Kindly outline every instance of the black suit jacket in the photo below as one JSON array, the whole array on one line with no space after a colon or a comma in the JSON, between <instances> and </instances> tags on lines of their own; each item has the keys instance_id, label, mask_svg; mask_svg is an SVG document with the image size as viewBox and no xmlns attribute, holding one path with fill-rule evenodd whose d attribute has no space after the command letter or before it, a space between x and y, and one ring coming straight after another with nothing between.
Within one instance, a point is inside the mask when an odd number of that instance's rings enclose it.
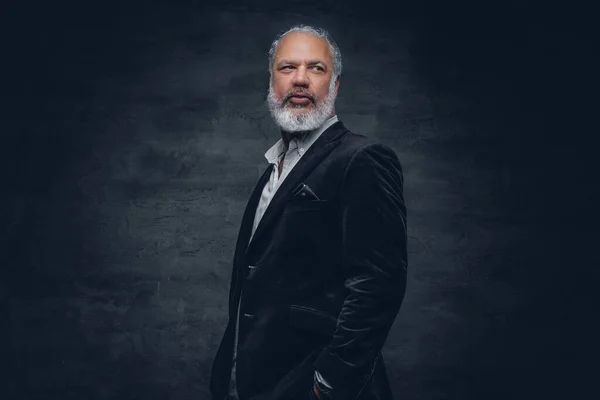
<instances>
[{"instance_id":1,"label":"black suit jacket","mask_svg":"<svg viewBox=\"0 0 600 400\"><path fill-rule=\"evenodd\" d=\"M332 386L334 400L371 399L391 400L392 396L381 350L405 295L407 265L406 207L403 197L403 176L399 160L391 148L365 136L349 132L339 120L325 130L301 158L282 183L268 207L250 243L248 243L259 198L274 165L265 170L250 198L243 217L235 251L229 298L229 320L211 369L211 392L214 400L223 400L228 390L238 302L242 294L237 365L237 386L241 400L308 400L316 368ZM309 196L293 195L301 182L307 184L321 200L310 200Z\"/></svg>"}]
</instances>

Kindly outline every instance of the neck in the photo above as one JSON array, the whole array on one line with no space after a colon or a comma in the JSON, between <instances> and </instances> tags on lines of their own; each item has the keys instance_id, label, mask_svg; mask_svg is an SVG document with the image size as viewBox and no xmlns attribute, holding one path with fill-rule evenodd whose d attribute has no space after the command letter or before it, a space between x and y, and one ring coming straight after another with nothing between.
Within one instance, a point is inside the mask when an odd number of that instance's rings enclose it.
<instances>
[{"instance_id":1,"label":"neck","mask_svg":"<svg viewBox=\"0 0 600 400\"><path fill-rule=\"evenodd\" d=\"M311 131L302 131L290 132L282 130L281 129L282 142L283 140L285 150L287 151L289 144L289 143L292 139L296 137L300 137L310 133Z\"/></svg>"}]
</instances>

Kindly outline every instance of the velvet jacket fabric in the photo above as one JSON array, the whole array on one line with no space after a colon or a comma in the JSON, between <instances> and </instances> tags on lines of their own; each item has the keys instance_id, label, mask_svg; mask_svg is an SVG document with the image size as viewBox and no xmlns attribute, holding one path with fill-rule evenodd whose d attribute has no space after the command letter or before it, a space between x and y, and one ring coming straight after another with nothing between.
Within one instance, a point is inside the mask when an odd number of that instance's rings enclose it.
<instances>
[{"instance_id":1,"label":"velvet jacket fabric","mask_svg":"<svg viewBox=\"0 0 600 400\"><path fill-rule=\"evenodd\" d=\"M393 400L381 350L400 308L406 290L407 250L406 209L403 194L403 173L397 156L391 148L363 135L350 132L339 120L323 132L290 172L267 208L250 243L252 224L261 192L271 172L272 164L267 167L250 197L241 224L234 256L229 297L229 320L211 368L210 387L213 400L223 400L227 394L232 362L234 332L238 303L242 289L237 366L237 387L240 400L309 400L315 368L333 388L333 400ZM320 200L315 200L294 191L302 183L308 185Z\"/></svg>"}]
</instances>

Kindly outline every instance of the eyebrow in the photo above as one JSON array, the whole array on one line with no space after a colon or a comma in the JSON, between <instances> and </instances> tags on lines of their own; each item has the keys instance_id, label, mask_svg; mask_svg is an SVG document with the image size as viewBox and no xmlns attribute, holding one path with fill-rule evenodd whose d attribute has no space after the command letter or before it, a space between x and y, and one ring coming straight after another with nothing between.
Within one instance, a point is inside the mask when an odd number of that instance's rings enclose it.
<instances>
[{"instance_id":1,"label":"eyebrow","mask_svg":"<svg viewBox=\"0 0 600 400\"><path fill-rule=\"evenodd\" d=\"M285 59L281 59L277 64L279 66L285 64L296 64L296 62L292 60ZM310 60L308 63L309 65L322 64L326 66L328 65L323 61L319 59L313 59L315 60Z\"/></svg>"}]
</instances>

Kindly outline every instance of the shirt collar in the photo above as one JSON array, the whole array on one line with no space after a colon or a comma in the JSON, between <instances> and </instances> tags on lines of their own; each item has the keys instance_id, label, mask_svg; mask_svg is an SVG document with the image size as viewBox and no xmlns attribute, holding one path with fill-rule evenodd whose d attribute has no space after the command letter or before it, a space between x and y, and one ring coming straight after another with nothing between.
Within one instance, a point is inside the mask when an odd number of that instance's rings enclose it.
<instances>
[{"instance_id":1,"label":"shirt collar","mask_svg":"<svg viewBox=\"0 0 600 400\"><path fill-rule=\"evenodd\" d=\"M288 152L291 151L296 151L299 156L302 156L308 149L320 136L325 130L338 121L337 115L334 115L325 122L321 127L302 136L296 137L290 140ZM269 163L276 164L284 153L284 146L283 139L280 138L273 146L266 151L265 157Z\"/></svg>"}]
</instances>

